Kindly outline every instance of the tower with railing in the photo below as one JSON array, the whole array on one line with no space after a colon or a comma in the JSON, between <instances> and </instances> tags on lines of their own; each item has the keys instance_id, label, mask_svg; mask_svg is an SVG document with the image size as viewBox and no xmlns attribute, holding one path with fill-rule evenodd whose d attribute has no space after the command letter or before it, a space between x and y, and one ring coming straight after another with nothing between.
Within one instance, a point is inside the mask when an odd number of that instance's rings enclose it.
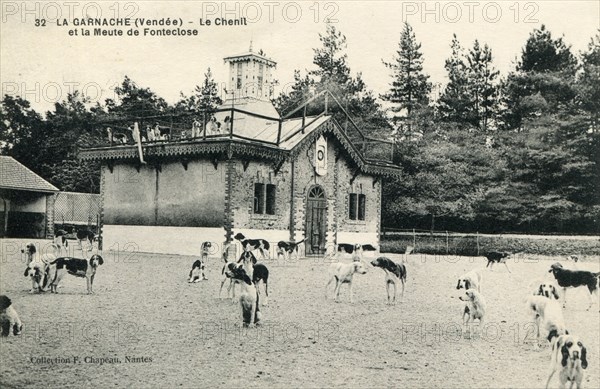
<instances>
[{"instance_id":1,"label":"tower with railing","mask_svg":"<svg viewBox=\"0 0 600 389\"><path fill-rule=\"evenodd\" d=\"M223 104L220 108L227 108L234 107L268 117L275 118L280 117L277 111L271 102L273 95L272 85L273 83L273 72L276 66L276 62L266 56L261 50L257 53L253 52L252 43L248 52L243 53L236 55L225 57L224 61L228 67L229 71L226 93L226 98ZM243 116L238 116L238 120L242 120Z\"/></svg>"}]
</instances>

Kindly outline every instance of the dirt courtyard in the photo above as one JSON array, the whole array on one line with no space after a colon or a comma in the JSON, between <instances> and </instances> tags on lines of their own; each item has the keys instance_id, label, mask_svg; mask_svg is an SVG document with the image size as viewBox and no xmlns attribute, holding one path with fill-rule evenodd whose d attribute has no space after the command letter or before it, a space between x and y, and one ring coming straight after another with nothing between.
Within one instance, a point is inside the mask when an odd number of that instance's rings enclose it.
<instances>
[{"instance_id":1,"label":"dirt courtyard","mask_svg":"<svg viewBox=\"0 0 600 389\"><path fill-rule=\"evenodd\" d=\"M2 338L0 345L0 387L101 387L395 387L418 388L539 388L544 386L548 374L550 355L548 346L539 351L533 348L534 328L523 303L534 279L547 277L552 260L510 261L511 274L503 266L484 271L482 293L487 301L487 323L482 334L466 340L460 333L462 303L456 288L457 279L464 271L485 266L484 258L440 257L413 255L407 257L408 279L404 301L393 306L385 305L384 271L369 265L367 274L354 276L354 304L349 304L347 287L343 285L340 304L324 297L329 263L319 259L302 259L298 261L264 261L270 271L269 305L261 308L264 320L261 327L240 329L239 305L226 298L218 298L222 262L212 257L208 265L208 281L188 285L187 278L194 257L141 254L125 257L105 250L105 263L98 270L93 295L86 295L85 279L65 276L58 294L29 294L30 281L22 275L26 264L19 254L5 255L0 264L0 292L10 297L25 326L21 337ZM598 302L588 311L584 289L568 292L568 303L564 313L569 332L580 336L588 351L589 368L585 371L584 388L600 388L600 323ZM600 271L596 261L580 263L579 268ZM555 376L550 387L559 386ZM401 256L387 255L397 261Z\"/></svg>"}]
</instances>

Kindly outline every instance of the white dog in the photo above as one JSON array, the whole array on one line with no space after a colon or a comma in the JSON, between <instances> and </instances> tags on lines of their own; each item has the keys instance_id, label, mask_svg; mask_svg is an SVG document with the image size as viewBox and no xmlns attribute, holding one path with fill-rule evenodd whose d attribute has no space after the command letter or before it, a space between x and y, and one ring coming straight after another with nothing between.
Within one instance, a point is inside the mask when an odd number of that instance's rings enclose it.
<instances>
[{"instance_id":1,"label":"white dog","mask_svg":"<svg viewBox=\"0 0 600 389\"><path fill-rule=\"evenodd\" d=\"M481 293L482 276L480 270L472 270L459 277L456 289L474 289Z\"/></svg>"},{"instance_id":2,"label":"white dog","mask_svg":"<svg viewBox=\"0 0 600 389\"><path fill-rule=\"evenodd\" d=\"M463 312L463 334L468 328L468 337L470 340L472 331L471 328L475 319L479 320L480 333L483 326L486 307L485 299L483 297L476 289L467 289L464 295L460 296L459 299L466 302Z\"/></svg>"},{"instance_id":3,"label":"white dog","mask_svg":"<svg viewBox=\"0 0 600 389\"><path fill-rule=\"evenodd\" d=\"M547 380L546 389L548 388L551 379L556 372L559 372L559 376L560 388L565 388L567 382L570 382L570 389L575 384L578 389L582 387L583 376L584 376L583 370L587 368L588 364L587 357L587 351L580 339L573 335L562 335L557 338L552 347L551 364L551 371Z\"/></svg>"},{"instance_id":4,"label":"white dog","mask_svg":"<svg viewBox=\"0 0 600 389\"><path fill-rule=\"evenodd\" d=\"M366 274L367 271L364 265L361 261L354 261L351 263L343 263L339 262L331 264L329 270L329 280L326 286L326 299L327 297L327 290L330 284L335 280L336 282L334 292L334 300L338 303L339 299L340 288L342 284L347 283L349 287L350 298L350 302L353 303L352 281L354 273L362 274Z\"/></svg>"},{"instance_id":5,"label":"white dog","mask_svg":"<svg viewBox=\"0 0 600 389\"><path fill-rule=\"evenodd\" d=\"M540 347L540 329L542 328L548 333L547 338L550 343L557 336L568 334L565 324L562 309L560 304L557 300L540 295L529 296L527 300L527 306L537 327L537 342L536 347Z\"/></svg>"}]
</instances>

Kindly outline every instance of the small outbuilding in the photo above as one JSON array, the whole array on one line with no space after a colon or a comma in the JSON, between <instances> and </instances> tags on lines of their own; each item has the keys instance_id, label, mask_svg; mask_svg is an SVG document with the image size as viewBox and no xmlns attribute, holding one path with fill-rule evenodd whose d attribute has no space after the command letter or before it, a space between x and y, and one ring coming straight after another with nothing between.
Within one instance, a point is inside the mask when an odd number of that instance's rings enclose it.
<instances>
[{"instance_id":1,"label":"small outbuilding","mask_svg":"<svg viewBox=\"0 0 600 389\"><path fill-rule=\"evenodd\" d=\"M0 156L0 237L21 238L52 238L54 231L54 204L55 194L60 190L10 156Z\"/></svg>"}]
</instances>

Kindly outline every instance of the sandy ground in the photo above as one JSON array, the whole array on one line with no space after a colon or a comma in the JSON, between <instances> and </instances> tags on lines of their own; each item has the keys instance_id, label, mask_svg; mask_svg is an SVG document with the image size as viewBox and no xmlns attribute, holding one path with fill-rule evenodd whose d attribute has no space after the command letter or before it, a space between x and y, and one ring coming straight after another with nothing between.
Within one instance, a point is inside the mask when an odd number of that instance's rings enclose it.
<instances>
[{"instance_id":1,"label":"sandy ground","mask_svg":"<svg viewBox=\"0 0 600 389\"><path fill-rule=\"evenodd\" d=\"M224 298L218 299L221 263L216 259L210 259L208 281L188 285L187 276L194 257L138 254L125 260L110 252L104 252L105 262L96 276L95 295L85 295L85 279L66 276L59 294L29 294L30 283L23 276L24 263L19 255L7 255L0 264L0 292L9 296L25 325L24 333L19 337L3 338L0 344L0 387L290 387L524 388L543 388L549 369L549 349L535 350L532 346L534 329L524 308L524 299L529 292L532 280L548 276L550 260L510 263L512 275L503 266L484 272L483 294L488 302L486 331L470 340L460 335L460 315L462 304L455 289L457 277L467 270L484 266L484 258L462 258L409 256L407 267L409 273L404 302L393 306L385 305L384 271L369 266L368 274L355 277L354 304L349 304L347 287L343 286L340 304L324 296L328 264L317 258L286 262L267 262L271 274L269 306L263 307L263 326L252 329L240 329L239 306ZM585 371L584 387L600 388L600 334L598 304L587 312L587 298L583 290L570 291L565 317L569 330L581 337L588 351L589 368ZM579 264L583 268L599 271L598 262Z\"/></svg>"}]
</instances>

